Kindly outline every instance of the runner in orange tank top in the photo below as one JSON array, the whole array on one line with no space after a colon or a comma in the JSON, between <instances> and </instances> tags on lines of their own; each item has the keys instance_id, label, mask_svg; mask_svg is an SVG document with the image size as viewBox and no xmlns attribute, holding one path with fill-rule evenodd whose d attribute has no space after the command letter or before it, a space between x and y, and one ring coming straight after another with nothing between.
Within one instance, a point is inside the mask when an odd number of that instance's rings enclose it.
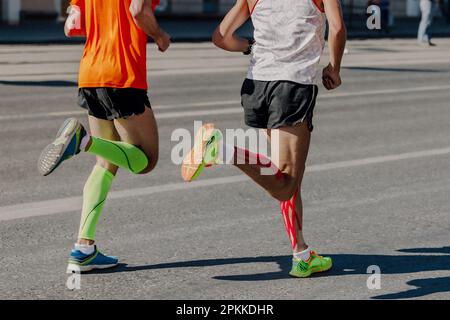
<instances>
[{"instance_id":1,"label":"runner in orange tank top","mask_svg":"<svg viewBox=\"0 0 450 320\"><path fill-rule=\"evenodd\" d=\"M46 176L53 172L60 164L81 152L87 152L97 157L97 163L84 187L82 215L77 242L70 255L68 268L69 272L82 272L113 267L119 263L117 258L103 255L94 244L96 227L112 183L119 167L135 174L147 174L155 168L159 152L157 124L147 94L147 82L146 51L148 36L153 39L161 52L165 52L170 46L170 36L160 28L153 13L160 0L72 0L68 18L65 27L65 32L68 37L80 36L87 38L80 66L78 104L89 112L90 134L76 118L66 120L60 129L55 140L44 149L38 162L38 168L41 174Z\"/></svg>"},{"instance_id":2,"label":"runner in orange tank top","mask_svg":"<svg viewBox=\"0 0 450 320\"><path fill-rule=\"evenodd\" d=\"M102 87L125 88L147 89L146 64L146 54L147 34L135 24L132 18L132 14L129 9L132 0L124 1L117 0L109 1L81 0L72 0L73 5L79 5L84 15L84 27L87 39L80 67L79 82L79 87Z\"/></svg>"}]
</instances>

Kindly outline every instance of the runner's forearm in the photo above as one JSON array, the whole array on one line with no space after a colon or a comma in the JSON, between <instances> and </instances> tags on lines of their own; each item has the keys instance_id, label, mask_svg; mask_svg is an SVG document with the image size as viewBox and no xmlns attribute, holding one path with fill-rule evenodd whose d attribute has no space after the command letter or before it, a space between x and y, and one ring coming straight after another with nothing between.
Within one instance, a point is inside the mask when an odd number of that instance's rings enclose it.
<instances>
[{"instance_id":1,"label":"runner's forearm","mask_svg":"<svg viewBox=\"0 0 450 320\"><path fill-rule=\"evenodd\" d=\"M340 0L331 0L327 1L324 1L325 11L329 25L329 29L328 42L330 53L330 63L332 67L336 70L340 70L342 58L345 50L346 40L347 34L343 18L340 4Z\"/></svg>"},{"instance_id":2,"label":"runner's forearm","mask_svg":"<svg viewBox=\"0 0 450 320\"><path fill-rule=\"evenodd\" d=\"M213 38L213 43L218 47L227 51L236 52L244 52L248 51L249 47L249 43L247 39L240 38L234 33L249 19L249 14L248 7L246 1L239 0L234 7L230 10L214 33Z\"/></svg>"},{"instance_id":3,"label":"runner's forearm","mask_svg":"<svg viewBox=\"0 0 450 320\"><path fill-rule=\"evenodd\" d=\"M340 70L342 59L344 53L346 42L346 32L345 27L344 29L334 30L330 30L328 38L328 42L330 53L330 63L333 68L337 70Z\"/></svg>"},{"instance_id":4,"label":"runner's forearm","mask_svg":"<svg viewBox=\"0 0 450 320\"><path fill-rule=\"evenodd\" d=\"M220 31L216 31L215 35L214 33L213 41L216 46L227 51L234 52L245 52L247 51L249 47L249 43L247 39L244 39L234 35L228 37L224 37L220 35Z\"/></svg>"},{"instance_id":5,"label":"runner's forearm","mask_svg":"<svg viewBox=\"0 0 450 320\"><path fill-rule=\"evenodd\" d=\"M158 23L151 7L151 1L143 0L139 0L137 1L133 1L130 7L130 11L137 26L144 31L144 32L155 40L161 37L165 33L161 28Z\"/></svg>"}]
</instances>

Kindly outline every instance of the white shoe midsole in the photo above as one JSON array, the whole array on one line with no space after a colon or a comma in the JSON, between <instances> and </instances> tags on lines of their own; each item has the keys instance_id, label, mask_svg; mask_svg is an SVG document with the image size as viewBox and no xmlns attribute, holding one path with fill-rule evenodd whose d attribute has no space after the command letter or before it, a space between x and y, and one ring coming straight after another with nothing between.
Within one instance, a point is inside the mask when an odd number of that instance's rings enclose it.
<instances>
[{"instance_id":1,"label":"white shoe midsole","mask_svg":"<svg viewBox=\"0 0 450 320\"><path fill-rule=\"evenodd\" d=\"M70 262L67 268L67 273L78 273L91 271L97 269L106 269L115 267L118 264L100 265L91 265L81 266L76 264L72 264Z\"/></svg>"}]
</instances>

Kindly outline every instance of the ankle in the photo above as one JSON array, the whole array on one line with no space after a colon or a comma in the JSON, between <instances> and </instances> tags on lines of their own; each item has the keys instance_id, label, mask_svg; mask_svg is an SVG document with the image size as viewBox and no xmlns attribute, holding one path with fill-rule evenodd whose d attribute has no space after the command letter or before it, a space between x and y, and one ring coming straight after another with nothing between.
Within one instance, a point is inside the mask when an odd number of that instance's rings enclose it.
<instances>
[{"instance_id":1,"label":"ankle","mask_svg":"<svg viewBox=\"0 0 450 320\"><path fill-rule=\"evenodd\" d=\"M304 251L309 249L309 246L307 244L304 244L300 245L296 245L296 246L293 250L294 254L297 253L299 253L304 252Z\"/></svg>"},{"instance_id":2,"label":"ankle","mask_svg":"<svg viewBox=\"0 0 450 320\"><path fill-rule=\"evenodd\" d=\"M95 251L95 247L93 243L95 242L91 241L91 244L86 244L90 241L88 240L80 239L80 241L74 245L76 251L77 250L81 252L86 255L90 255L94 253ZM81 242L83 243L80 243Z\"/></svg>"},{"instance_id":3,"label":"ankle","mask_svg":"<svg viewBox=\"0 0 450 320\"><path fill-rule=\"evenodd\" d=\"M79 239L77 243L79 245L86 246L90 246L94 245L95 241L86 239Z\"/></svg>"},{"instance_id":4,"label":"ankle","mask_svg":"<svg viewBox=\"0 0 450 320\"><path fill-rule=\"evenodd\" d=\"M298 260L308 261L309 260L311 255L310 250L308 247L307 248L301 251L295 251L294 249L293 257Z\"/></svg>"},{"instance_id":5,"label":"ankle","mask_svg":"<svg viewBox=\"0 0 450 320\"><path fill-rule=\"evenodd\" d=\"M293 254L301 253L309 250L311 248L307 247L309 246L305 244L303 245L298 245L294 248L293 252L295 253Z\"/></svg>"}]
</instances>

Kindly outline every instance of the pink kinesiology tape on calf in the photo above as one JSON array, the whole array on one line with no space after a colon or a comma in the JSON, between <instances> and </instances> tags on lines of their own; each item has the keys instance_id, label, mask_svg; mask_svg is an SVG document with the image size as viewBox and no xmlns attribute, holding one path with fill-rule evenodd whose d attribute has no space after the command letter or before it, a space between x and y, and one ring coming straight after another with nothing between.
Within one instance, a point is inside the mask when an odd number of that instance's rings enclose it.
<instances>
[{"instance_id":1,"label":"pink kinesiology tape on calf","mask_svg":"<svg viewBox=\"0 0 450 320\"><path fill-rule=\"evenodd\" d=\"M296 191L290 200L280 202L280 205L286 229L293 249L295 248L298 242L297 239L297 226L301 231L302 229L301 223L298 217L296 210L296 203L298 195L298 189ZM248 150L235 147L236 157L238 164L254 164L263 168L268 168L271 170L278 180L284 179L284 175L282 172L270 159L263 155L253 153Z\"/></svg>"},{"instance_id":2,"label":"pink kinesiology tape on calf","mask_svg":"<svg viewBox=\"0 0 450 320\"><path fill-rule=\"evenodd\" d=\"M291 243L293 250L297 244L297 226L301 232L302 226L298 218L296 210L296 203L298 195L298 191L296 191L291 199L287 201L280 202L280 205L285 225L287 233Z\"/></svg>"}]
</instances>

